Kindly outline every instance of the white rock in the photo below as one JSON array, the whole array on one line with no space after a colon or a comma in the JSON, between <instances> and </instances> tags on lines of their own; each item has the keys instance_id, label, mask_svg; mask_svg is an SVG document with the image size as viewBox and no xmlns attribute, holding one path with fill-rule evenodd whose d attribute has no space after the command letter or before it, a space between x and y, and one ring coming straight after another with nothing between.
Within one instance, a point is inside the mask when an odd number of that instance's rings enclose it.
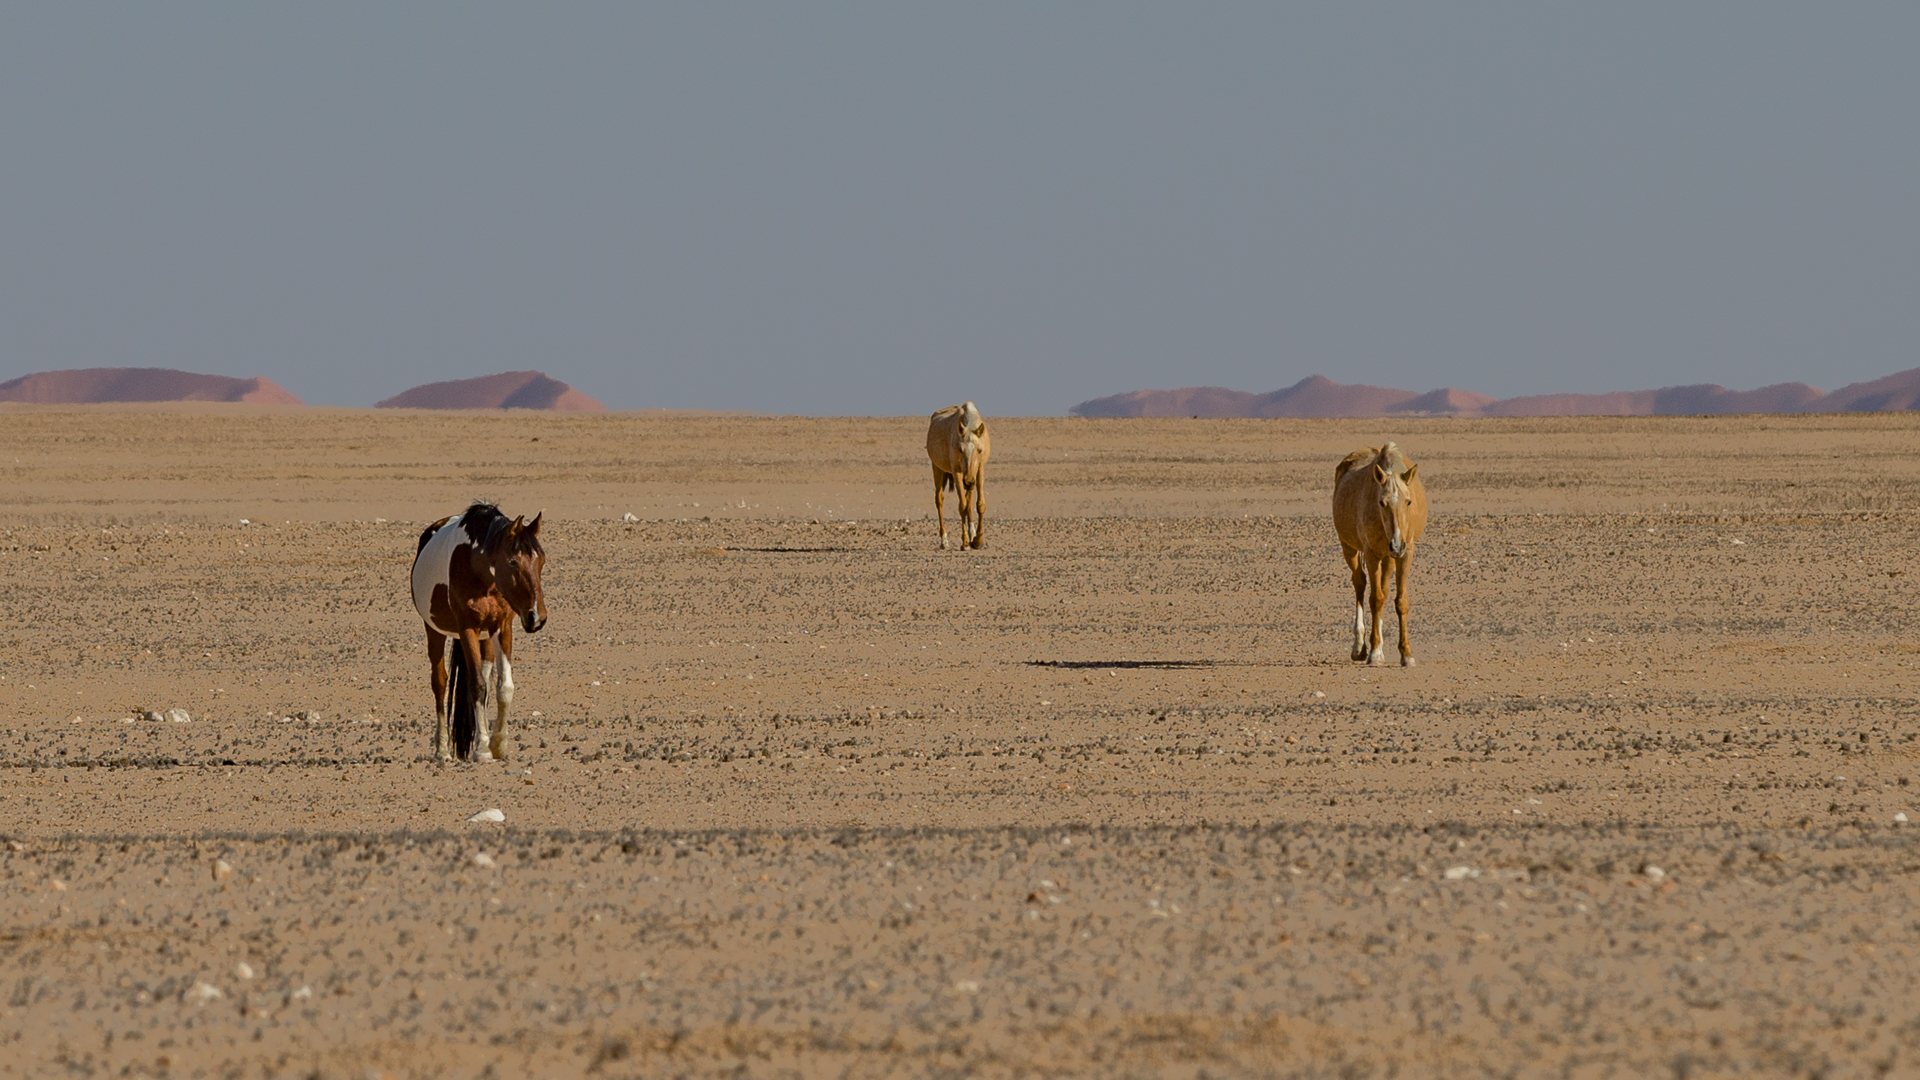
<instances>
[{"instance_id":1,"label":"white rock","mask_svg":"<svg viewBox=\"0 0 1920 1080\"><path fill-rule=\"evenodd\" d=\"M314 995L313 988L309 985L304 985L290 993L289 1000L310 1000Z\"/></svg>"},{"instance_id":2,"label":"white rock","mask_svg":"<svg viewBox=\"0 0 1920 1080\"><path fill-rule=\"evenodd\" d=\"M470 860L477 866L488 868L492 868L496 866L495 858L483 851L474 853Z\"/></svg>"},{"instance_id":3,"label":"white rock","mask_svg":"<svg viewBox=\"0 0 1920 1080\"><path fill-rule=\"evenodd\" d=\"M635 515L629 512L624 515L624 521L630 523L638 522L640 519Z\"/></svg>"},{"instance_id":4,"label":"white rock","mask_svg":"<svg viewBox=\"0 0 1920 1080\"><path fill-rule=\"evenodd\" d=\"M465 820L472 823L485 822L504 822L505 818L503 811L497 808L490 808L479 811Z\"/></svg>"},{"instance_id":5,"label":"white rock","mask_svg":"<svg viewBox=\"0 0 1920 1080\"><path fill-rule=\"evenodd\" d=\"M1457 865L1447 869L1443 875L1446 880L1455 881L1481 877L1481 870L1465 865Z\"/></svg>"},{"instance_id":6,"label":"white rock","mask_svg":"<svg viewBox=\"0 0 1920 1080\"><path fill-rule=\"evenodd\" d=\"M241 980L251 980L255 977L256 973L252 966L245 962L237 962L234 968L234 975Z\"/></svg>"},{"instance_id":7,"label":"white rock","mask_svg":"<svg viewBox=\"0 0 1920 1080\"><path fill-rule=\"evenodd\" d=\"M187 723L191 721L191 717L187 710L180 708L169 708L165 714L165 719L174 723Z\"/></svg>"},{"instance_id":8,"label":"white rock","mask_svg":"<svg viewBox=\"0 0 1920 1080\"><path fill-rule=\"evenodd\" d=\"M1906 813L1902 812L1899 812L1894 815L1893 820L1896 823L1907 823L1909 819Z\"/></svg>"},{"instance_id":9,"label":"white rock","mask_svg":"<svg viewBox=\"0 0 1920 1080\"><path fill-rule=\"evenodd\" d=\"M1643 871L1645 877L1650 881L1657 883L1664 881L1667 875L1663 869L1657 866L1649 865Z\"/></svg>"},{"instance_id":10,"label":"white rock","mask_svg":"<svg viewBox=\"0 0 1920 1080\"><path fill-rule=\"evenodd\" d=\"M981 986L979 982L972 980L959 980L954 983L954 989L958 992L964 994L976 994L980 992Z\"/></svg>"},{"instance_id":11,"label":"white rock","mask_svg":"<svg viewBox=\"0 0 1920 1080\"><path fill-rule=\"evenodd\" d=\"M250 520L245 518L239 519L239 524L243 526L249 525L251 524Z\"/></svg>"},{"instance_id":12,"label":"white rock","mask_svg":"<svg viewBox=\"0 0 1920 1080\"><path fill-rule=\"evenodd\" d=\"M230 878L233 872L233 867L225 859L216 859L212 868L212 873L215 880L224 881Z\"/></svg>"},{"instance_id":13,"label":"white rock","mask_svg":"<svg viewBox=\"0 0 1920 1080\"><path fill-rule=\"evenodd\" d=\"M214 1000L223 998L224 994L220 989L204 981L196 981L193 986L184 992L183 1000L196 1005L204 1005Z\"/></svg>"}]
</instances>

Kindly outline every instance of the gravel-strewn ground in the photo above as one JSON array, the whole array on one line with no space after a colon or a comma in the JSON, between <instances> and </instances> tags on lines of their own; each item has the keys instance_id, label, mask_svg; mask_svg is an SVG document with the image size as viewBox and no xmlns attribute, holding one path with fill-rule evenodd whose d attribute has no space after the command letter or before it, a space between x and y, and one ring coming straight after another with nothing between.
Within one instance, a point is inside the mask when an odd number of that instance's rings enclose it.
<instances>
[{"instance_id":1,"label":"gravel-strewn ground","mask_svg":"<svg viewBox=\"0 0 1920 1080\"><path fill-rule=\"evenodd\" d=\"M1914 495L1907 416L1401 423L1393 431L1427 476L1436 510L1415 569L1415 669L1370 669L1345 660L1350 594L1322 503L1339 453L1378 438L1378 423L996 421L985 551L936 552L915 421L382 414L202 407L171 410L5 409L0 576L12 615L0 637L0 1076L714 1075L1899 1075L1919 1068L1915 894ZM431 697L404 578L420 525L476 495L548 514L550 627L520 642L511 761L447 767L428 762ZM464 822L492 806L505 825Z\"/></svg>"}]
</instances>

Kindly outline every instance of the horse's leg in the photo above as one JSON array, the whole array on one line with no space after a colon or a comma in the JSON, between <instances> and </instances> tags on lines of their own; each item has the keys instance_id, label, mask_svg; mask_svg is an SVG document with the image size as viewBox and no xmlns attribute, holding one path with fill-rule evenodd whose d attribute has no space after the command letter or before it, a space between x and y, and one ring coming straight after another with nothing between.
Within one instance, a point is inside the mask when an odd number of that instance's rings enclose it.
<instances>
[{"instance_id":1,"label":"horse's leg","mask_svg":"<svg viewBox=\"0 0 1920 1080\"><path fill-rule=\"evenodd\" d=\"M1353 624L1353 643L1350 652L1350 659L1358 661L1367 659L1365 610L1367 579L1358 550L1342 544L1343 557L1350 570L1355 596L1356 609Z\"/></svg>"},{"instance_id":2,"label":"horse's leg","mask_svg":"<svg viewBox=\"0 0 1920 1080\"><path fill-rule=\"evenodd\" d=\"M956 477L957 496L959 504L959 512L961 524L961 547L971 547L973 536L972 503L972 491L963 474Z\"/></svg>"},{"instance_id":3,"label":"horse's leg","mask_svg":"<svg viewBox=\"0 0 1920 1080\"><path fill-rule=\"evenodd\" d=\"M477 726L488 701L489 693L485 679L480 675L482 668L482 640L473 629L461 629L456 647L463 648L467 664L468 680L472 685L468 689ZM478 740L476 731L474 745L477 751Z\"/></svg>"},{"instance_id":4,"label":"horse's leg","mask_svg":"<svg viewBox=\"0 0 1920 1080\"><path fill-rule=\"evenodd\" d=\"M489 751L496 760L505 760L507 756L505 742L508 714L514 691L510 663L512 624L510 620L497 637L498 671L498 682L496 690L496 715L489 741Z\"/></svg>"},{"instance_id":5,"label":"horse's leg","mask_svg":"<svg viewBox=\"0 0 1920 1080\"><path fill-rule=\"evenodd\" d=\"M944 519L944 475L937 466L934 470L935 501L941 550L946 550L948 546L947 534Z\"/></svg>"},{"instance_id":6,"label":"horse's leg","mask_svg":"<svg viewBox=\"0 0 1920 1080\"><path fill-rule=\"evenodd\" d=\"M477 700L477 706L483 706L487 704L492 694L495 681L495 662L496 642L494 637L490 635L479 638L482 661L480 667L476 669L478 673L476 684L480 695Z\"/></svg>"},{"instance_id":7,"label":"horse's leg","mask_svg":"<svg viewBox=\"0 0 1920 1080\"><path fill-rule=\"evenodd\" d=\"M1399 627L1399 647L1402 667L1416 666L1417 661L1412 657L1408 627L1408 615L1410 606L1409 585L1410 564L1413 552L1409 545L1405 555L1396 560L1395 603Z\"/></svg>"},{"instance_id":8,"label":"horse's leg","mask_svg":"<svg viewBox=\"0 0 1920 1080\"><path fill-rule=\"evenodd\" d=\"M1384 663L1382 645L1381 623L1386 597L1386 575L1389 558L1373 556L1369 551L1366 555L1367 575L1370 584L1368 600L1369 627L1367 660L1370 665L1378 666Z\"/></svg>"},{"instance_id":9,"label":"horse's leg","mask_svg":"<svg viewBox=\"0 0 1920 1080\"><path fill-rule=\"evenodd\" d=\"M977 479L974 486L974 512L975 516L974 531L971 546L975 549L981 548L984 540L984 470Z\"/></svg>"},{"instance_id":10,"label":"horse's leg","mask_svg":"<svg viewBox=\"0 0 1920 1080\"><path fill-rule=\"evenodd\" d=\"M438 761L446 762L451 760L448 738L449 703L447 699L448 677L446 662L446 637L429 626L426 630L427 650L430 662L430 680L435 700L436 722L434 741L434 756Z\"/></svg>"}]
</instances>

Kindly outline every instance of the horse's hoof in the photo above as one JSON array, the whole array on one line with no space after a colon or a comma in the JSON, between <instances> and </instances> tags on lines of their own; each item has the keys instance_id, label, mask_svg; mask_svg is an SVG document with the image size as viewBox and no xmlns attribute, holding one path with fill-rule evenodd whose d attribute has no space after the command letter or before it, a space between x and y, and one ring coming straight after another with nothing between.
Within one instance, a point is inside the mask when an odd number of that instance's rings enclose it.
<instances>
[{"instance_id":1,"label":"horse's hoof","mask_svg":"<svg viewBox=\"0 0 1920 1080\"><path fill-rule=\"evenodd\" d=\"M503 745L494 745L489 748L492 758L498 761L503 761L507 760L508 755Z\"/></svg>"},{"instance_id":2,"label":"horse's hoof","mask_svg":"<svg viewBox=\"0 0 1920 1080\"><path fill-rule=\"evenodd\" d=\"M1369 654L1363 649L1354 650L1350 655L1350 659L1357 662L1368 660Z\"/></svg>"},{"instance_id":3,"label":"horse's hoof","mask_svg":"<svg viewBox=\"0 0 1920 1080\"><path fill-rule=\"evenodd\" d=\"M1410 667L1417 666L1417 661L1410 655L1404 655L1401 660L1401 666L1406 667Z\"/></svg>"},{"instance_id":4,"label":"horse's hoof","mask_svg":"<svg viewBox=\"0 0 1920 1080\"><path fill-rule=\"evenodd\" d=\"M1368 658L1368 665L1376 667L1385 665L1383 653L1374 652Z\"/></svg>"}]
</instances>

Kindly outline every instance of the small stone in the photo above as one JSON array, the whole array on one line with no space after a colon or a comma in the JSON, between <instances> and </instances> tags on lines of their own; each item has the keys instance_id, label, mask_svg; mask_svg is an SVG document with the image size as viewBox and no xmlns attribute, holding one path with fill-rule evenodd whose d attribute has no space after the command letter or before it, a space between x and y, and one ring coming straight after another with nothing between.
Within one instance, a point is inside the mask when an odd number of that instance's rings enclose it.
<instances>
[{"instance_id":1,"label":"small stone","mask_svg":"<svg viewBox=\"0 0 1920 1080\"><path fill-rule=\"evenodd\" d=\"M234 968L234 975L243 981L255 979L256 971L247 963L242 961L237 963Z\"/></svg>"},{"instance_id":2,"label":"small stone","mask_svg":"<svg viewBox=\"0 0 1920 1080\"><path fill-rule=\"evenodd\" d=\"M67 883L59 879L50 879L50 885L56 891L66 891L68 887Z\"/></svg>"},{"instance_id":3,"label":"small stone","mask_svg":"<svg viewBox=\"0 0 1920 1080\"><path fill-rule=\"evenodd\" d=\"M165 719L174 723L187 723L191 721L191 717L187 710L180 708L169 708L165 714Z\"/></svg>"},{"instance_id":4,"label":"small stone","mask_svg":"<svg viewBox=\"0 0 1920 1080\"><path fill-rule=\"evenodd\" d=\"M224 881L230 879L233 873L233 868L225 859L216 859L213 864L212 869L213 878L217 881Z\"/></svg>"},{"instance_id":5,"label":"small stone","mask_svg":"<svg viewBox=\"0 0 1920 1080\"><path fill-rule=\"evenodd\" d=\"M1899 812L1894 815L1893 820L1896 823L1907 823L1909 819L1907 814L1903 812Z\"/></svg>"},{"instance_id":6,"label":"small stone","mask_svg":"<svg viewBox=\"0 0 1920 1080\"><path fill-rule=\"evenodd\" d=\"M471 859L474 865L485 868L492 868L496 866L496 860L491 856L487 852L475 852Z\"/></svg>"},{"instance_id":7,"label":"small stone","mask_svg":"<svg viewBox=\"0 0 1920 1080\"><path fill-rule=\"evenodd\" d=\"M223 998L224 994L220 989L204 981L196 981L190 988L183 993L183 1000L195 1005L202 1006L214 1000Z\"/></svg>"},{"instance_id":8,"label":"small stone","mask_svg":"<svg viewBox=\"0 0 1920 1080\"><path fill-rule=\"evenodd\" d=\"M1316 698L1325 698L1326 696L1325 692L1320 690L1315 690L1313 696Z\"/></svg>"},{"instance_id":9,"label":"small stone","mask_svg":"<svg viewBox=\"0 0 1920 1080\"><path fill-rule=\"evenodd\" d=\"M981 985L978 981L972 980L959 980L954 983L954 988L956 992L969 995L979 993L981 989Z\"/></svg>"},{"instance_id":10,"label":"small stone","mask_svg":"<svg viewBox=\"0 0 1920 1080\"><path fill-rule=\"evenodd\" d=\"M497 808L488 808L480 811L466 819L469 823L490 822L504 822L505 818L503 811Z\"/></svg>"},{"instance_id":11,"label":"small stone","mask_svg":"<svg viewBox=\"0 0 1920 1080\"><path fill-rule=\"evenodd\" d=\"M629 512L624 515L624 521L628 523L634 523L640 520L638 517L630 512Z\"/></svg>"},{"instance_id":12,"label":"small stone","mask_svg":"<svg viewBox=\"0 0 1920 1080\"><path fill-rule=\"evenodd\" d=\"M310 1000L314 995L313 988L309 985L304 985L289 994L289 1001L302 1000Z\"/></svg>"},{"instance_id":13,"label":"small stone","mask_svg":"<svg viewBox=\"0 0 1920 1080\"><path fill-rule=\"evenodd\" d=\"M1456 881L1479 877L1481 873L1478 869L1465 865L1456 865L1445 870L1443 876L1448 881Z\"/></svg>"},{"instance_id":14,"label":"small stone","mask_svg":"<svg viewBox=\"0 0 1920 1080\"><path fill-rule=\"evenodd\" d=\"M1662 868L1652 865L1647 865L1643 872L1645 877L1650 881L1656 883L1664 881L1667 876L1666 872Z\"/></svg>"},{"instance_id":15,"label":"small stone","mask_svg":"<svg viewBox=\"0 0 1920 1080\"><path fill-rule=\"evenodd\" d=\"M140 719L151 722L162 722L165 718L164 714L156 710L146 710L139 714Z\"/></svg>"}]
</instances>

